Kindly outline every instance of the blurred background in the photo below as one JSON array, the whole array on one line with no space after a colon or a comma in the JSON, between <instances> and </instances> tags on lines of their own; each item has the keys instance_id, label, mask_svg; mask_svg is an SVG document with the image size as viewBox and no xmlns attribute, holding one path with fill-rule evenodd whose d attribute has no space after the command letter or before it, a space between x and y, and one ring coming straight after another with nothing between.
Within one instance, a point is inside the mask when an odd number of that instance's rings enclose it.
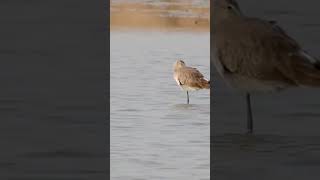
<instances>
[{"instance_id":1,"label":"blurred background","mask_svg":"<svg viewBox=\"0 0 320 180\"><path fill-rule=\"evenodd\" d=\"M209 0L111 0L111 29L137 28L152 29L164 29L181 28L194 31L209 31L209 16L210 18Z\"/></svg>"}]
</instances>

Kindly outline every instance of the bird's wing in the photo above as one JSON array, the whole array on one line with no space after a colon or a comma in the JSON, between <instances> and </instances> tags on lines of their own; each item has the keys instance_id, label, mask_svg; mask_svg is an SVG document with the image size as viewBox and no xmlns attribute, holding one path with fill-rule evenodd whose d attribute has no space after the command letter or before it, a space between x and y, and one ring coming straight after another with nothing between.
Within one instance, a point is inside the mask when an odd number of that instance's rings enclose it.
<instances>
[{"instance_id":1,"label":"bird's wing","mask_svg":"<svg viewBox=\"0 0 320 180\"><path fill-rule=\"evenodd\" d=\"M179 81L183 84L189 83L193 81L197 81L198 79L202 79L203 77L203 75L195 68L187 67L185 67L181 69L179 75Z\"/></svg>"},{"instance_id":2,"label":"bird's wing","mask_svg":"<svg viewBox=\"0 0 320 180\"><path fill-rule=\"evenodd\" d=\"M297 42L293 39L279 26L273 21L272 26L274 31L280 34L279 39L273 43L278 43L282 45L281 47L285 48L283 55L283 60L279 59L280 60L275 61L276 66L279 70L281 72L289 78L290 78L294 81L299 84L305 84L303 83L312 84L320 84L320 61L312 56L306 51L301 48Z\"/></svg>"},{"instance_id":3,"label":"bird's wing","mask_svg":"<svg viewBox=\"0 0 320 180\"><path fill-rule=\"evenodd\" d=\"M245 76L266 80L279 80L286 81L289 83L295 84L295 79L296 73L293 66L297 64L298 59L305 62L309 62L307 58L303 56L297 56L302 50L299 44L293 39L274 21L266 21L255 18L247 18L239 24L237 31L238 31L237 35L234 35L234 29L228 33L228 32L224 35L224 39L220 40L220 46L217 50L217 55L225 72L234 73Z\"/></svg>"},{"instance_id":4,"label":"bird's wing","mask_svg":"<svg viewBox=\"0 0 320 180\"><path fill-rule=\"evenodd\" d=\"M204 79L204 76L195 68L187 67L185 67L181 69L179 73L179 83L180 81L182 85L186 85L194 87L203 88L208 86L208 81Z\"/></svg>"}]
</instances>

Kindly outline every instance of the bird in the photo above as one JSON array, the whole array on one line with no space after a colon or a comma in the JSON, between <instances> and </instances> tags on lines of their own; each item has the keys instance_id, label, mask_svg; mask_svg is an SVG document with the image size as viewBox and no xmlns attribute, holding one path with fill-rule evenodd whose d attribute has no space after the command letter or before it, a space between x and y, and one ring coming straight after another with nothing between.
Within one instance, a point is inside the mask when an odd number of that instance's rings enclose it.
<instances>
[{"instance_id":1,"label":"bird","mask_svg":"<svg viewBox=\"0 0 320 180\"><path fill-rule=\"evenodd\" d=\"M210 81L205 79L203 75L195 68L186 66L185 62L181 60L177 60L174 64L174 71L173 76L176 82L181 88L183 90L187 92L187 104L189 104L189 91L194 91L202 89L210 89Z\"/></svg>"},{"instance_id":2,"label":"bird","mask_svg":"<svg viewBox=\"0 0 320 180\"><path fill-rule=\"evenodd\" d=\"M227 83L241 92L245 94L247 109L247 133L253 134L253 121L251 103L251 94L255 92L276 92L290 88L299 87L320 87L320 61L311 55L298 44L298 42L288 35L285 30L280 27L277 21L271 20L267 20L255 17L249 17L243 14L238 3L234 0L213 0L213 25L212 36L213 45L211 50L213 55L211 60L218 72Z\"/></svg>"}]
</instances>

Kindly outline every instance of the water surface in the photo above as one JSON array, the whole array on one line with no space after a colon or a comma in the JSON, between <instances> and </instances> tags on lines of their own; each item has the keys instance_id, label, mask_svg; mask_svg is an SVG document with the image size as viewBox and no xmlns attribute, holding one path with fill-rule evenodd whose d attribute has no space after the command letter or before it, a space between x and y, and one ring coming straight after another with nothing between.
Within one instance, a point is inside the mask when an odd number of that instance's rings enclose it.
<instances>
[{"instance_id":1,"label":"water surface","mask_svg":"<svg viewBox=\"0 0 320 180\"><path fill-rule=\"evenodd\" d=\"M173 78L173 63L179 58L183 58L188 65L198 68L208 78L210 74L209 47L209 33L160 32L113 32L111 34L111 161L111 179L123 180L134 179L156 180L171 179L177 180L194 179L209 179L210 164L209 160L210 154L209 141L210 137L210 103L208 90L194 92L190 94L190 105L186 104L186 93L180 90Z\"/></svg>"}]
</instances>

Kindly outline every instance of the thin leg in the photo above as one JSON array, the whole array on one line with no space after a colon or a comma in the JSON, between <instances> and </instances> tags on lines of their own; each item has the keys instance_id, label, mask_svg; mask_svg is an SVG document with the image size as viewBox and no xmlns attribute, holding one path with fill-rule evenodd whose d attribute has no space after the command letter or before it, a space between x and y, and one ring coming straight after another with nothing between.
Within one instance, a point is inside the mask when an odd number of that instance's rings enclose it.
<instances>
[{"instance_id":1,"label":"thin leg","mask_svg":"<svg viewBox=\"0 0 320 180\"><path fill-rule=\"evenodd\" d=\"M187 90L187 104L189 104L189 95Z\"/></svg>"},{"instance_id":2,"label":"thin leg","mask_svg":"<svg viewBox=\"0 0 320 180\"><path fill-rule=\"evenodd\" d=\"M250 94L248 93L246 94L247 110L247 130L250 135L253 131L253 121L252 114L251 103Z\"/></svg>"}]
</instances>

